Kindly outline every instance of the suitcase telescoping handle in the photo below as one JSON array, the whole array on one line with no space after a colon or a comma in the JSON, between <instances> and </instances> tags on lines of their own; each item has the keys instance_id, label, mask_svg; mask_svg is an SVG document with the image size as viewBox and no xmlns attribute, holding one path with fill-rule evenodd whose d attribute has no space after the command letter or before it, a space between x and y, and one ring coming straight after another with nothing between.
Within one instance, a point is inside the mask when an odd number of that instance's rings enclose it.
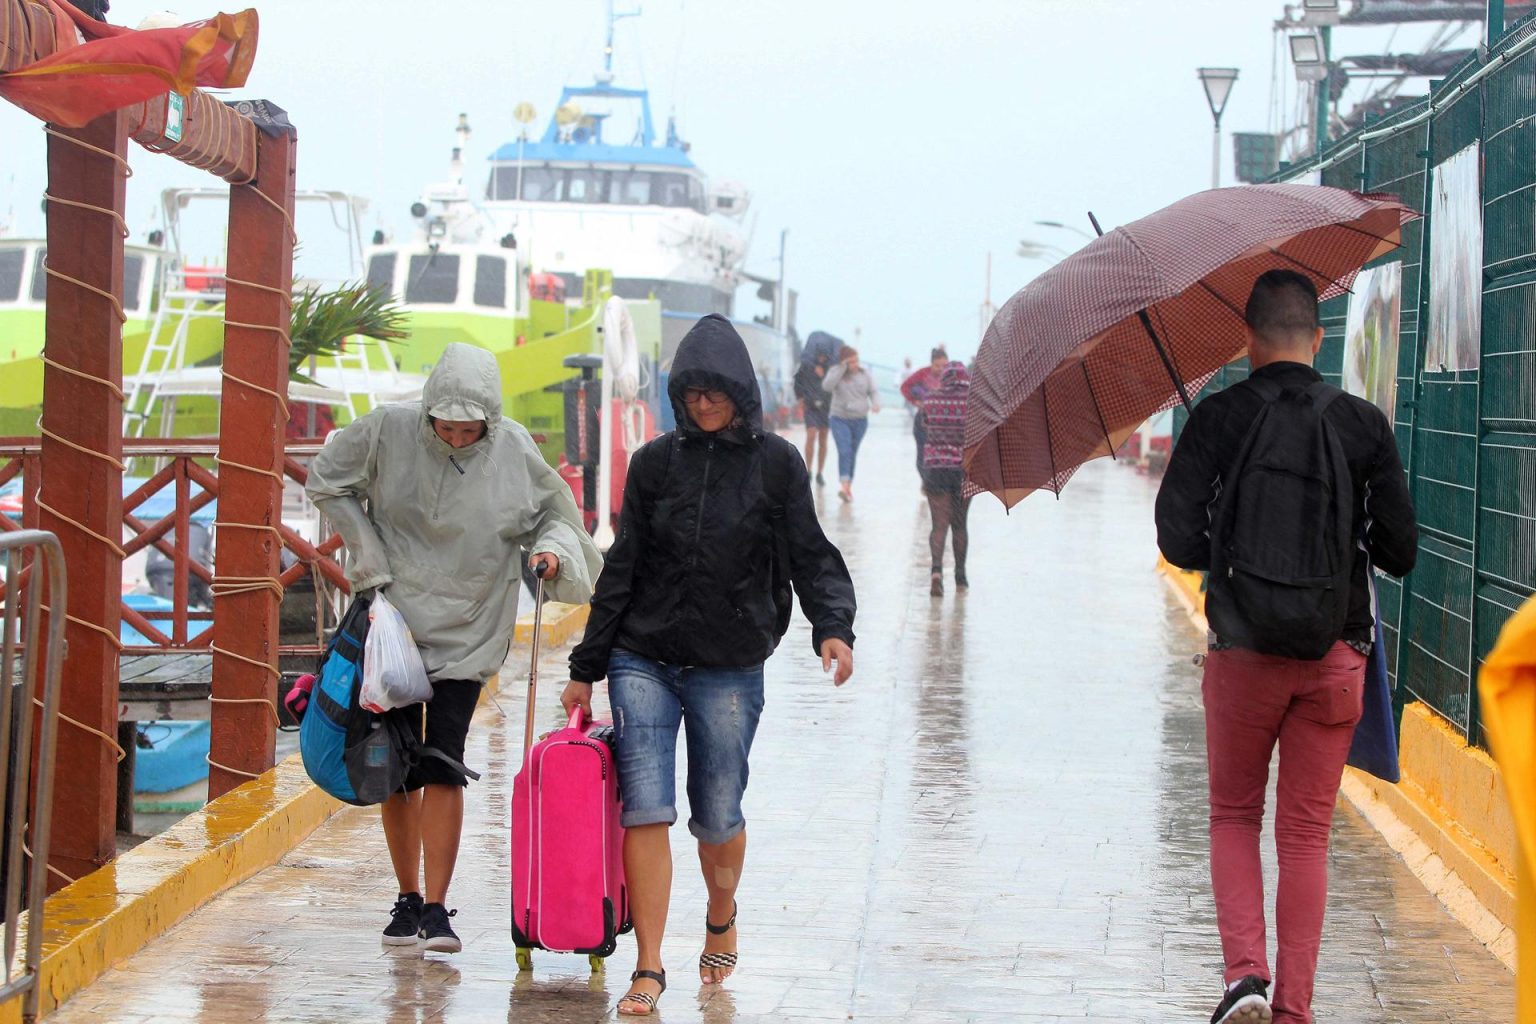
<instances>
[{"instance_id":1,"label":"suitcase telescoping handle","mask_svg":"<svg viewBox=\"0 0 1536 1024\"><path fill-rule=\"evenodd\" d=\"M531 661L528 683L527 709L525 719L524 756L525 762L530 754L533 743L538 668L541 633L544 580L543 576L548 563L542 559L533 565L536 581L534 619L531 644Z\"/></svg>"}]
</instances>

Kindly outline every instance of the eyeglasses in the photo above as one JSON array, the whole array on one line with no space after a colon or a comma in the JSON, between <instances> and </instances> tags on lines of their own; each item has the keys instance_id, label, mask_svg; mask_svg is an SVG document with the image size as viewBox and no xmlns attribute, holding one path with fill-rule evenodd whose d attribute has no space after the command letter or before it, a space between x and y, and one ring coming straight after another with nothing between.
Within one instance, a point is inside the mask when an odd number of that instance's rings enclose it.
<instances>
[{"instance_id":1,"label":"eyeglasses","mask_svg":"<svg viewBox=\"0 0 1536 1024\"><path fill-rule=\"evenodd\" d=\"M684 387L682 391L683 400L688 404L696 404L706 399L713 405L725 404L729 397L725 391L717 389L710 389L695 387Z\"/></svg>"}]
</instances>

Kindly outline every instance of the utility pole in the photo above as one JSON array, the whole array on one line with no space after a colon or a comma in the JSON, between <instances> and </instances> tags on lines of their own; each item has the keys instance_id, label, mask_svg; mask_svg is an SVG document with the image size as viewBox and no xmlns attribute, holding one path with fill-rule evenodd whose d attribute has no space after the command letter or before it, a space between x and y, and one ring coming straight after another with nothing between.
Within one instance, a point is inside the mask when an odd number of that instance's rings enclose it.
<instances>
[{"instance_id":1,"label":"utility pole","mask_svg":"<svg viewBox=\"0 0 1536 1024\"><path fill-rule=\"evenodd\" d=\"M1493 47L1503 36L1505 32L1505 0L1488 0L1487 9L1485 38L1488 46Z\"/></svg>"},{"instance_id":2,"label":"utility pole","mask_svg":"<svg viewBox=\"0 0 1536 1024\"><path fill-rule=\"evenodd\" d=\"M787 298L785 292L785 254L787 234L787 227L781 230L779 250L779 276L778 285L775 291L773 310L774 329L783 333L786 325L785 320L787 312Z\"/></svg>"},{"instance_id":3,"label":"utility pole","mask_svg":"<svg viewBox=\"0 0 1536 1024\"><path fill-rule=\"evenodd\" d=\"M1317 90L1314 132L1314 154L1321 154L1330 140L1331 76L1332 72L1331 57L1331 26L1325 25L1320 27L1318 34L1321 43L1323 67L1328 73L1316 83Z\"/></svg>"}]
</instances>

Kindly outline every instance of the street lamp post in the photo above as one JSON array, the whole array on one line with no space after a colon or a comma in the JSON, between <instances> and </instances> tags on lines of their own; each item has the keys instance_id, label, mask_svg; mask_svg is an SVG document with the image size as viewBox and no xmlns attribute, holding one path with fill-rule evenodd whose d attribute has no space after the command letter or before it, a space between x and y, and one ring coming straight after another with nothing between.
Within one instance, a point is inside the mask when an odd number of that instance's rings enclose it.
<instances>
[{"instance_id":1,"label":"street lamp post","mask_svg":"<svg viewBox=\"0 0 1536 1024\"><path fill-rule=\"evenodd\" d=\"M1095 236L1091 235L1087 232L1077 227L1055 220L1038 220L1034 222L1037 226L1041 226L1069 231L1079 235L1084 238L1091 241Z\"/></svg>"},{"instance_id":2,"label":"street lamp post","mask_svg":"<svg viewBox=\"0 0 1536 1024\"><path fill-rule=\"evenodd\" d=\"M1053 263L1058 259L1071 255L1063 247L1030 239L1021 239L1016 252L1017 257L1027 260L1047 260Z\"/></svg>"},{"instance_id":3,"label":"street lamp post","mask_svg":"<svg viewBox=\"0 0 1536 1024\"><path fill-rule=\"evenodd\" d=\"M1201 67L1197 72L1204 88L1214 125L1212 172L1212 189L1220 187L1221 118L1239 72L1237 68L1221 68Z\"/></svg>"}]
</instances>

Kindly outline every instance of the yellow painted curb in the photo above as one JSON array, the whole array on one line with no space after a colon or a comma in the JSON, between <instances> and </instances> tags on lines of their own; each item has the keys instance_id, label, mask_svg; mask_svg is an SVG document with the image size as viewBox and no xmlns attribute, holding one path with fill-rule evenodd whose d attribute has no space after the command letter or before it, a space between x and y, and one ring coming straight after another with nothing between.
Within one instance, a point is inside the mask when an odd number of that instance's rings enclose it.
<instances>
[{"instance_id":1,"label":"yellow painted curb","mask_svg":"<svg viewBox=\"0 0 1536 1024\"><path fill-rule=\"evenodd\" d=\"M1512 972L1516 964L1515 904L1513 891L1504 890L1497 861L1477 852L1478 843L1455 823L1439 820L1427 808L1421 792L1407 777L1397 787L1351 768L1347 768L1341 783L1341 793L1359 814L1377 831L1427 889L1440 900L1441 904Z\"/></svg>"},{"instance_id":2,"label":"yellow painted curb","mask_svg":"<svg viewBox=\"0 0 1536 1024\"><path fill-rule=\"evenodd\" d=\"M278 861L343 805L311 784L299 755L293 755L270 771L223 796L105 866L58 891L47 900L44 925L41 1011L46 1013L139 950L210 899Z\"/></svg>"},{"instance_id":3,"label":"yellow painted curb","mask_svg":"<svg viewBox=\"0 0 1536 1024\"><path fill-rule=\"evenodd\" d=\"M1378 827L1425 884L1507 964L1513 967L1515 927L1518 913L1514 830L1496 764L1485 752L1468 746L1462 736L1428 707L1417 702L1404 708L1400 733L1402 781L1395 786L1359 772L1347 772L1344 793L1364 815L1385 820ZM1396 829L1410 830L1414 840L1400 842L1394 835Z\"/></svg>"},{"instance_id":4,"label":"yellow painted curb","mask_svg":"<svg viewBox=\"0 0 1536 1024\"><path fill-rule=\"evenodd\" d=\"M1204 589L1203 578L1200 573L1181 569L1171 564L1159 554L1157 568L1169 585L1172 592L1182 605L1193 623L1204 633L1208 627L1204 612Z\"/></svg>"},{"instance_id":5,"label":"yellow painted curb","mask_svg":"<svg viewBox=\"0 0 1536 1024\"><path fill-rule=\"evenodd\" d=\"M546 648L562 646L584 628L588 620L590 606L586 604L568 604L550 601L545 604L541 627L541 645ZM518 617L513 638L516 643L526 645L532 642L534 616L531 612Z\"/></svg>"}]
</instances>

